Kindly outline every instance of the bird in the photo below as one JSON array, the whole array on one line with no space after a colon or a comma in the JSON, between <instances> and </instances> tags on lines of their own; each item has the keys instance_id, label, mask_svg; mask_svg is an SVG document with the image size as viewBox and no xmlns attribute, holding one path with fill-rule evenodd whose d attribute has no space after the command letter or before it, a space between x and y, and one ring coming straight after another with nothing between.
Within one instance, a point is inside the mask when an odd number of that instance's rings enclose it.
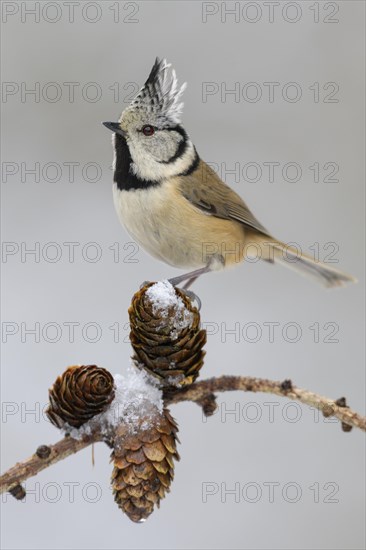
<instances>
[{"instance_id":1,"label":"bird","mask_svg":"<svg viewBox=\"0 0 366 550\"><path fill-rule=\"evenodd\" d=\"M154 257L172 266L189 271L168 280L175 286L185 283L183 288L187 289L198 277L206 273L238 265L245 260L261 259L270 264L280 264L291 268L301 274L309 276L327 287L337 287L356 280L351 276L312 258L296 248L276 239L257 219L240 196L219 178L216 172L201 158L181 122L183 103L181 99L187 83L179 86L175 71L165 59L157 58L145 83L132 101L123 111L117 122L103 122L104 126L113 132L112 141L114 149L113 174L113 200L119 220L138 244Z\"/></svg>"}]
</instances>

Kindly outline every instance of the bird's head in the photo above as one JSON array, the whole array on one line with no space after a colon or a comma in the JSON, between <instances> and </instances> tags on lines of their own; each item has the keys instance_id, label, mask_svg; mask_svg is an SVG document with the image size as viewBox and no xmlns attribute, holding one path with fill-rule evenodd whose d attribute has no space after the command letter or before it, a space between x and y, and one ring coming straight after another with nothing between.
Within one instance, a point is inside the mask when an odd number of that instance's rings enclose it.
<instances>
[{"instance_id":1,"label":"bird's head","mask_svg":"<svg viewBox=\"0 0 366 550\"><path fill-rule=\"evenodd\" d=\"M170 65L165 61L157 58L146 82L132 102L122 113L119 121L115 123L108 122L102 123L114 132L114 140L117 166L121 158L125 164L129 160L129 173L144 181L158 182L186 171L192 163L196 156L195 149L186 132L180 124L180 117L183 106L181 97L186 85L178 86L175 70L170 71Z\"/></svg>"}]
</instances>

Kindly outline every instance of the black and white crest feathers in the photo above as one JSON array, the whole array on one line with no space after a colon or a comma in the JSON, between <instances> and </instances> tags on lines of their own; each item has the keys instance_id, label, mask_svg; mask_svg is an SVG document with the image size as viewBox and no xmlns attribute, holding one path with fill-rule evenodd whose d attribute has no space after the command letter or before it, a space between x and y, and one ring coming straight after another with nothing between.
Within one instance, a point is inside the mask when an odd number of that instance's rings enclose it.
<instances>
[{"instance_id":1,"label":"black and white crest feathers","mask_svg":"<svg viewBox=\"0 0 366 550\"><path fill-rule=\"evenodd\" d=\"M162 126L173 123L177 125L180 121L180 117L183 107L183 103L180 99L186 87L186 82L179 88L175 70L168 71L171 65L167 63L165 59L160 60L157 57L148 78L128 109L141 109L146 111L146 113L153 116L157 124Z\"/></svg>"}]
</instances>

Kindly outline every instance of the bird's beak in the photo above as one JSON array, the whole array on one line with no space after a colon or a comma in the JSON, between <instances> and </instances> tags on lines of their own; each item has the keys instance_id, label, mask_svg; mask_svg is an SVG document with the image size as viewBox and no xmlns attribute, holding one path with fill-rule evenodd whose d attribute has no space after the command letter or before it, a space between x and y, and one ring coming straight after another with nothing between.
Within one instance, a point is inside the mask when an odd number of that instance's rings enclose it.
<instances>
[{"instance_id":1,"label":"bird's beak","mask_svg":"<svg viewBox=\"0 0 366 550\"><path fill-rule=\"evenodd\" d=\"M117 133L123 136L124 137L126 137L127 133L121 129L120 124L117 122L102 122L103 125L110 130L115 133Z\"/></svg>"}]
</instances>

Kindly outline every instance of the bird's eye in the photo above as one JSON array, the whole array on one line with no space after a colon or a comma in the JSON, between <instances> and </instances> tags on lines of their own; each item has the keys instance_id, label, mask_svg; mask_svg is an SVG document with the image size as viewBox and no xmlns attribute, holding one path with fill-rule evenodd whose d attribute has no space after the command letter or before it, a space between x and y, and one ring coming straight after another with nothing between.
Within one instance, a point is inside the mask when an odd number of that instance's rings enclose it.
<instances>
[{"instance_id":1,"label":"bird's eye","mask_svg":"<svg viewBox=\"0 0 366 550\"><path fill-rule=\"evenodd\" d=\"M155 132L155 130L153 126L149 125L145 125L144 127L143 125L142 131L145 136L152 136Z\"/></svg>"}]
</instances>

